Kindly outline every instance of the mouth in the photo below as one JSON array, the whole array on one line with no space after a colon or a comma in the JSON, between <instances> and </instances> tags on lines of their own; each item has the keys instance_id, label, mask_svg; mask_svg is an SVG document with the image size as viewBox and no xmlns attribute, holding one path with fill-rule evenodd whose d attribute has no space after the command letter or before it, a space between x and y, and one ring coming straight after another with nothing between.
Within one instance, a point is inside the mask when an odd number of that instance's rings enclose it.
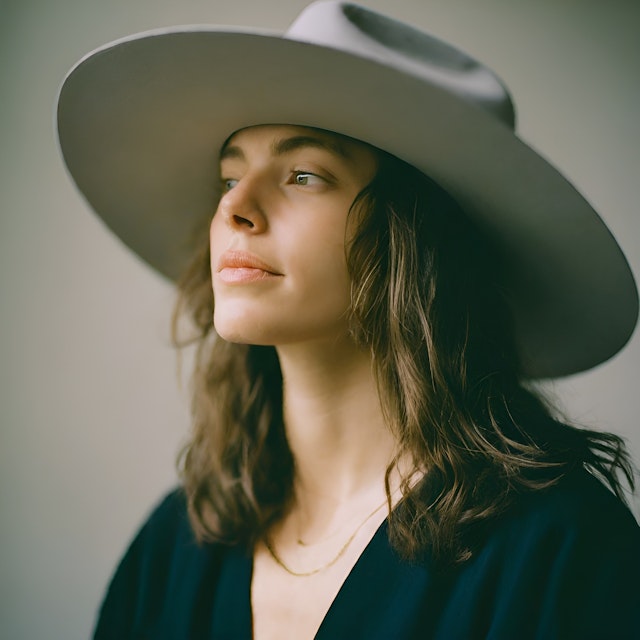
<instances>
[{"instance_id":1,"label":"mouth","mask_svg":"<svg viewBox=\"0 0 640 640\"><path fill-rule=\"evenodd\" d=\"M221 257L217 266L217 275L220 280L229 284L236 284L259 281L276 277L280 277L283 275L273 267L254 254L244 251L234 251L226 251Z\"/></svg>"}]
</instances>

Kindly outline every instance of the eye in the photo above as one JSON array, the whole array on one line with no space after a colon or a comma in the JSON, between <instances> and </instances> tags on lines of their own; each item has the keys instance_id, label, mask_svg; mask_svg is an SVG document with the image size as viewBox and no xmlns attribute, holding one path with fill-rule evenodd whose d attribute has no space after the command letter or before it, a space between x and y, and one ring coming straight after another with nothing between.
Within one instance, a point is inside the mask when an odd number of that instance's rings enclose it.
<instances>
[{"instance_id":1,"label":"eye","mask_svg":"<svg viewBox=\"0 0 640 640\"><path fill-rule=\"evenodd\" d=\"M222 192L225 193L229 191L238 184L238 180L236 179L223 179L221 180Z\"/></svg>"},{"instance_id":2,"label":"eye","mask_svg":"<svg viewBox=\"0 0 640 640\"><path fill-rule=\"evenodd\" d=\"M297 171L293 173L293 180L294 184L302 186L308 186L312 185L321 184L325 182L323 178L313 173L301 171Z\"/></svg>"}]
</instances>

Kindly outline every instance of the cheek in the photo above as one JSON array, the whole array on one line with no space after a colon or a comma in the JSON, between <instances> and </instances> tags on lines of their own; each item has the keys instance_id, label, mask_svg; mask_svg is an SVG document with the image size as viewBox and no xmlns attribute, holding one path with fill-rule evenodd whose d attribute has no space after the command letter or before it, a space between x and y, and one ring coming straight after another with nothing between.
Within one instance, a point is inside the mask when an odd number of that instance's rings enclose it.
<instances>
[{"instance_id":1,"label":"cheek","mask_svg":"<svg viewBox=\"0 0 640 640\"><path fill-rule=\"evenodd\" d=\"M210 244L213 244L214 238L215 236L219 235L220 231L219 227L221 226L221 220L222 218L220 214L216 211L213 216L210 223L209 228L209 236Z\"/></svg>"},{"instance_id":2,"label":"cheek","mask_svg":"<svg viewBox=\"0 0 640 640\"><path fill-rule=\"evenodd\" d=\"M222 217L216 213L212 219L209 228L209 243L211 259L211 265L213 269L215 259L220 253L219 249L221 245L223 235L224 227L222 223Z\"/></svg>"},{"instance_id":3,"label":"cheek","mask_svg":"<svg viewBox=\"0 0 640 640\"><path fill-rule=\"evenodd\" d=\"M303 235L304 239L296 248L296 259L297 267L291 271L298 277L298 290L303 292L312 306L329 305L335 309L337 305L343 307L349 303L350 285L346 264L344 238L344 221L339 221L343 224L338 223L328 228L324 228L315 226Z\"/></svg>"}]
</instances>

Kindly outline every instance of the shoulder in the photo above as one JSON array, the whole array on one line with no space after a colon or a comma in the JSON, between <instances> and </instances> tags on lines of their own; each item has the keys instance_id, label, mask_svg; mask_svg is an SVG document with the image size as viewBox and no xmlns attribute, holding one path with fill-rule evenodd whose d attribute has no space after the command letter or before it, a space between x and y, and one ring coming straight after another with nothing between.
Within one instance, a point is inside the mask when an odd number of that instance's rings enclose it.
<instances>
[{"instance_id":1,"label":"shoulder","mask_svg":"<svg viewBox=\"0 0 640 640\"><path fill-rule=\"evenodd\" d=\"M200 547L195 539L190 526L187 512L186 497L182 488L176 488L165 496L152 510L132 541L121 563L131 570L135 567L139 571L145 570L152 565L156 567L168 570L171 562L175 557L191 553L197 553Z\"/></svg>"},{"instance_id":2,"label":"shoulder","mask_svg":"<svg viewBox=\"0 0 640 640\"><path fill-rule=\"evenodd\" d=\"M95 631L95 638L134 638L133 631L156 629L166 612L165 602L172 601L173 622L182 619L188 620L193 615L192 606L200 590L209 588L210 581L215 581L222 554L222 547L212 544L199 544L194 537L189 521L184 491L180 488L172 491L157 504L137 533L117 567L102 603Z\"/></svg>"},{"instance_id":3,"label":"shoulder","mask_svg":"<svg viewBox=\"0 0 640 640\"><path fill-rule=\"evenodd\" d=\"M640 527L627 507L597 479L585 471L573 471L549 489L521 495L511 508L493 523L474 557L461 573L465 587L483 585L485 611L493 611L491 627L503 631L495 637L508 637L526 620L528 628L540 632L534 637L563 638L640 638L640 589L638 585L640 566ZM488 604L485 589L493 594Z\"/></svg>"},{"instance_id":4,"label":"shoulder","mask_svg":"<svg viewBox=\"0 0 640 640\"><path fill-rule=\"evenodd\" d=\"M176 487L162 498L151 511L138 534L138 538L143 538L145 543L151 546L173 544L179 539L193 539L188 519L186 495L181 487Z\"/></svg>"},{"instance_id":5,"label":"shoulder","mask_svg":"<svg viewBox=\"0 0 640 640\"><path fill-rule=\"evenodd\" d=\"M608 540L627 540L631 543L640 544L640 527L626 505L596 478L585 470L581 469L568 474L548 489L524 494L515 501L513 506L498 522L498 529L503 529L506 534L519 532L523 529L541 535L549 535L554 532L560 536L599 537L601 542L603 537Z\"/></svg>"},{"instance_id":6,"label":"shoulder","mask_svg":"<svg viewBox=\"0 0 640 640\"><path fill-rule=\"evenodd\" d=\"M626 557L640 562L640 527L626 505L597 479L583 469L570 473L548 489L519 495L508 510L494 521L486 532L479 553L490 556L508 554L512 559L520 557L530 562L561 564L588 560L592 568L598 564L616 561L624 563Z\"/></svg>"}]
</instances>

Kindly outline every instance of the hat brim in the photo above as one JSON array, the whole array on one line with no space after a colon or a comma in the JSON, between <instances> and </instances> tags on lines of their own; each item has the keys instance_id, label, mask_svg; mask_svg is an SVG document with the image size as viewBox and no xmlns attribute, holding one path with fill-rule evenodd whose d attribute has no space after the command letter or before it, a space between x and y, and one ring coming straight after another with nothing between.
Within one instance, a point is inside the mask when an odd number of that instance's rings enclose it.
<instances>
[{"instance_id":1,"label":"hat brim","mask_svg":"<svg viewBox=\"0 0 640 640\"><path fill-rule=\"evenodd\" d=\"M368 142L414 165L442 185L468 213L483 225L507 254L511 268L504 275L515 318L517 340L525 373L532 377L556 377L584 370L610 358L628 341L637 320L638 298L633 276L620 249L595 211L561 174L506 127L484 111L424 80L375 60L312 44L287 39L276 33L197 27L148 32L107 45L81 60L68 75L60 91L58 110L59 142L69 171L86 200L114 233L155 269L170 279L178 278L193 251L193 231L212 215L216 204L218 150L231 132L257 124L293 124L326 129Z\"/></svg>"}]
</instances>

